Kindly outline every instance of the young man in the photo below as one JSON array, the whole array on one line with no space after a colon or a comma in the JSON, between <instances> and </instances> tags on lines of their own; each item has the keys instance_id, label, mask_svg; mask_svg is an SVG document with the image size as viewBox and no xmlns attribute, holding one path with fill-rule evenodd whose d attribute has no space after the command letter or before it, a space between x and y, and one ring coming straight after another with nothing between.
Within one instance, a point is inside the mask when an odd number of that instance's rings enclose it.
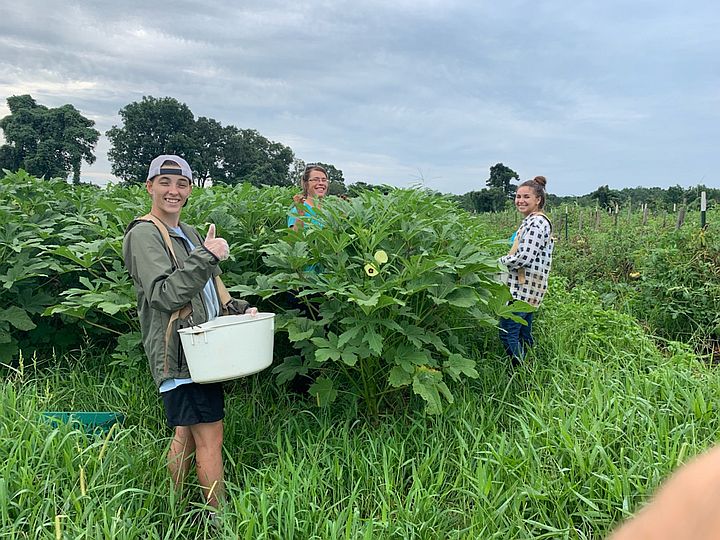
<instances>
[{"instance_id":1,"label":"young man","mask_svg":"<svg viewBox=\"0 0 720 540\"><path fill-rule=\"evenodd\" d=\"M161 154L150 163L146 185L152 204L150 215L133 221L127 228L123 245L124 263L135 285L143 342L152 375L162 397L168 423L175 431L168 455L168 467L175 484L180 487L188 472L194 451L198 479L208 504L217 507L224 496L222 450L223 435L224 397L222 383L198 384L192 382L180 341L177 329L211 320L220 314L222 308L213 277L220 274L218 263L229 256L229 246L226 240L215 237L215 225L210 225L207 237L203 240L194 228L180 221L180 214L192 190L192 172L187 162L179 156ZM243 301L233 300L233 312L256 314L257 310ZM174 255L170 253L159 227L167 228Z\"/></svg>"}]
</instances>

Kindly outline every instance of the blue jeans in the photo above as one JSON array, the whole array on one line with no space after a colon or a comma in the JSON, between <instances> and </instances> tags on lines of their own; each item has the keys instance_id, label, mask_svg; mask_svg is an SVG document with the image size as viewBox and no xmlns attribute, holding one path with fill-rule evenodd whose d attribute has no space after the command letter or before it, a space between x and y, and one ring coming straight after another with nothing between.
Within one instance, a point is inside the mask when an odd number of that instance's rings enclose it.
<instances>
[{"instance_id":1,"label":"blue jeans","mask_svg":"<svg viewBox=\"0 0 720 540\"><path fill-rule=\"evenodd\" d=\"M527 322L527 326L507 318L500 318L500 339L506 352L511 359L514 365L518 364L524 357L528 349L533 346L534 342L532 335L532 328L533 313L513 313Z\"/></svg>"}]
</instances>

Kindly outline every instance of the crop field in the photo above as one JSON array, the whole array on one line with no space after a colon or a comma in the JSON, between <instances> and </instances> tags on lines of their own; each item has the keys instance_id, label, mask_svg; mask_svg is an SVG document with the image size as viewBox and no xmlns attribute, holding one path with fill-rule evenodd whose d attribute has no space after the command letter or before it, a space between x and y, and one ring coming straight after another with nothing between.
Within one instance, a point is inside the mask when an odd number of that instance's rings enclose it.
<instances>
[{"instance_id":1,"label":"crop field","mask_svg":"<svg viewBox=\"0 0 720 540\"><path fill-rule=\"evenodd\" d=\"M720 429L720 377L717 373L720 301L720 243L715 236L719 214L710 212L708 230L701 231L694 216L676 232L672 220L654 216L643 226L638 215L624 216L617 225L606 215L597 227L588 218L582 231L572 211L566 239L561 208L552 213L558 238L550 289L536 320L536 345L523 366L511 369L500 348L494 321L509 311L507 290L495 282L496 260L519 221L516 213L469 215L441 196L416 190L364 193L348 201L329 198L323 216L327 227L295 233L284 227L292 192L286 188L220 187L194 191L182 217L201 228L212 222L231 245L231 259L222 264L226 284L263 310L277 313L274 368L226 384L225 466L228 497L219 520L209 523L196 480L182 492L174 492L164 462L171 435L141 349L132 284L122 266L120 250L125 224L149 210L149 200L142 187L94 187L34 179L21 172L0 178L0 356L2 379L0 398L0 538L107 538L378 539L497 538L600 539L640 507L674 468L716 443ZM43 411L116 411L126 417L107 431L88 432L77 424L52 424ZM292 382L312 375L308 392L299 391ZM310 264L320 265L322 273L302 272Z\"/></svg>"},{"instance_id":2,"label":"crop field","mask_svg":"<svg viewBox=\"0 0 720 540\"><path fill-rule=\"evenodd\" d=\"M553 263L553 273L567 278L569 288L584 286L599 293L603 304L629 314L640 321L649 333L656 337L690 343L702 354L710 354L716 363L720 360L720 242L717 237L717 212L708 212L710 225L704 230L700 228L699 213L692 214L681 228L676 227L676 216L663 212L643 223L642 211L628 216L622 212L618 218L586 208L575 209L567 214L568 226L565 230L566 214L562 208L550 213L556 224L555 236L559 240ZM484 224L499 235L512 228L515 216L506 212L497 218L487 214L483 217ZM595 224L596 215L600 220Z\"/></svg>"}]
</instances>

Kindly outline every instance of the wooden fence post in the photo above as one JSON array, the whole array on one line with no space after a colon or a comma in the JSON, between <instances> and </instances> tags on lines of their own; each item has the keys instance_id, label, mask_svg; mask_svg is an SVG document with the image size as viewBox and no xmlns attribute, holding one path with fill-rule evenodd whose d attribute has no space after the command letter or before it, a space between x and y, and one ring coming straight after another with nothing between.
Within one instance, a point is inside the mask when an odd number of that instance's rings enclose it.
<instances>
[{"instance_id":1,"label":"wooden fence post","mask_svg":"<svg viewBox=\"0 0 720 540\"><path fill-rule=\"evenodd\" d=\"M582 233L583 221L583 213L582 209L578 206L578 233L580 234Z\"/></svg>"},{"instance_id":2,"label":"wooden fence post","mask_svg":"<svg viewBox=\"0 0 720 540\"><path fill-rule=\"evenodd\" d=\"M618 203L616 201L615 205L614 214L614 225L616 229L618 224L619 207Z\"/></svg>"},{"instance_id":3,"label":"wooden fence post","mask_svg":"<svg viewBox=\"0 0 720 540\"><path fill-rule=\"evenodd\" d=\"M686 208L683 204L680 209L678 213L676 224L676 230L680 229L684 223L686 210Z\"/></svg>"}]
</instances>

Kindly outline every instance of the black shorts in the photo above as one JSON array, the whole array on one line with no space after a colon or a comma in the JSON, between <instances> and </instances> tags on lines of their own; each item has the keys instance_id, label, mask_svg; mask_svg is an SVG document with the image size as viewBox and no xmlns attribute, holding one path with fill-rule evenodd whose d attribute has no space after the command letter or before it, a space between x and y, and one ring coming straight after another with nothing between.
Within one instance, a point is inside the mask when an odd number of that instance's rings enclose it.
<instances>
[{"instance_id":1,"label":"black shorts","mask_svg":"<svg viewBox=\"0 0 720 540\"><path fill-rule=\"evenodd\" d=\"M215 422L224 419L224 393L222 383L214 383L206 384L190 383L181 385L172 390L161 393L167 420L169 427L194 425L194 424Z\"/></svg>"}]
</instances>

